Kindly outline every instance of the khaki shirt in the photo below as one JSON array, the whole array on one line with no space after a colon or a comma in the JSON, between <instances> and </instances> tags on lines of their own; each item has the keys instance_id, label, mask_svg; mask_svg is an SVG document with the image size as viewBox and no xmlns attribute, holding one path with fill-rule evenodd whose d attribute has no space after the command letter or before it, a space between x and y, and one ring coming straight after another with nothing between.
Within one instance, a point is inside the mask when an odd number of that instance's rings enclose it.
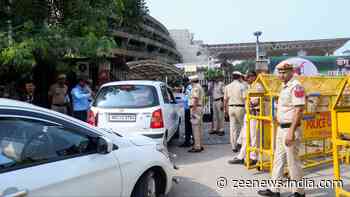
<instances>
[{"instance_id":1,"label":"khaki shirt","mask_svg":"<svg viewBox=\"0 0 350 197\"><path fill-rule=\"evenodd\" d=\"M228 100L228 105L244 105L245 103L245 92L247 89L247 87L239 81L237 80L235 80L229 84L225 87L224 94L224 99L227 100Z\"/></svg>"},{"instance_id":2,"label":"khaki shirt","mask_svg":"<svg viewBox=\"0 0 350 197\"><path fill-rule=\"evenodd\" d=\"M57 105L62 105L66 103L66 97L68 90L68 88L65 84L62 88L59 84L56 83L52 85L51 86L48 93L49 96L52 96L52 104Z\"/></svg>"},{"instance_id":3,"label":"khaki shirt","mask_svg":"<svg viewBox=\"0 0 350 197\"><path fill-rule=\"evenodd\" d=\"M253 110L258 110L259 108L259 97L250 97L250 109ZM253 88L252 84L248 84L248 88L244 93L244 99L246 99L247 98L249 89Z\"/></svg>"},{"instance_id":4,"label":"khaki shirt","mask_svg":"<svg viewBox=\"0 0 350 197\"><path fill-rule=\"evenodd\" d=\"M294 110L296 106L304 106L305 104L305 93L304 89L301 85L301 84L296 78L292 78L287 84L283 84L279 96L277 107L277 121L280 123L291 123L293 120Z\"/></svg>"},{"instance_id":5,"label":"khaki shirt","mask_svg":"<svg viewBox=\"0 0 350 197\"><path fill-rule=\"evenodd\" d=\"M200 84L198 83L196 83L192 85L192 89L190 97L190 106L193 106L194 104L194 98L197 98L198 100L198 105L202 106L203 108L204 102L204 91Z\"/></svg>"},{"instance_id":6,"label":"khaki shirt","mask_svg":"<svg viewBox=\"0 0 350 197\"><path fill-rule=\"evenodd\" d=\"M221 81L217 82L214 83L213 96L214 100L216 99L223 98L224 94L224 83Z\"/></svg>"}]
</instances>

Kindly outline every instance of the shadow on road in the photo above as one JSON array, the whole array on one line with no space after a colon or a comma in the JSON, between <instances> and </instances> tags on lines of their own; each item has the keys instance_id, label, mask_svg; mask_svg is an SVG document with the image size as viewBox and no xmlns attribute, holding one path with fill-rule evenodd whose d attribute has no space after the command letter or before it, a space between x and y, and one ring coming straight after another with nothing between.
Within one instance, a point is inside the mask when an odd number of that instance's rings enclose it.
<instances>
[{"instance_id":1,"label":"shadow on road","mask_svg":"<svg viewBox=\"0 0 350 197\"><path fill-rule=\"evenodd\" d=\"M167 197L216 197L221 196L218 192L207 186L200 183L195 180L188 177L180 177L182 176L178 177L180 180L179 184L175 184L169 193Z\"/></svg>"}]
</instances>

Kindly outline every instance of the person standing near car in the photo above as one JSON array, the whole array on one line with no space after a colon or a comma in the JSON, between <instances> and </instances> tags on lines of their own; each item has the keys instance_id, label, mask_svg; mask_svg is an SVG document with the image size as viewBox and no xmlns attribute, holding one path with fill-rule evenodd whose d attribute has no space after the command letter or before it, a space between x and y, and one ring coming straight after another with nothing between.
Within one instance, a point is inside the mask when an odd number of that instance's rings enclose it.
<instances>
[{"instance_id":1,"label":"person standing near car","mask_svg":"<svg viewBox=\"0 0 350 197\"><path fill-rule=\"evenodd\" d=\"M37 104L38 104L35 94L35 86L33 81L31 80L27 80L25 83L25 92L24 94L20 96L20 100L28 103L36 105Z\"/></svg>"},{"instance_id":2,"label":"person standing near car","mask_svg":"<svg viewBox=\"0 0 350 197\"><path fill-rule=\"evenodd\" d=\"M72 89L71 93L73 104L73 116L76 118L81 120L85 122L87 121L87 115L92 99L91 94L92 96L91 90L86 83L86 81L84 77L79 77L78 82L78 84Z\"/></svg>"},{"instance_id":3,"label":"person standing near car","mask_svg":"<svg viewBox=\"0 0 350 197\"><path fill-rule=\"evenodd\" d=\"M210 134L216 134L220 136L223 136L224 134L224 89L223 76L221 75L215 78L213 90L213 124L213 131L211 132L208 133Z\"/></svg>"},{"instance_id":4,"label":"person standing near car","mask_svg":"<svg viewBox=\"0 0 350 197\"><path fill-rule=\"evenodd\" d=\"M48 93L49 101L51 104L51 109L58 112L65 114L68 114L68 109L70 105L70 101L68 93L68 88L66 84L66 75L64 74L60 74L57 78L57 82L50 86L49 92Z\"/></svg>"},{"instance_id":5,"label":"person standing near car","mask_svg":"<svg viewBox=\"0 0 350 197\"><path fill-rule=\"evenodd\" d=\"M278 101L277 108L277 119L278 125L276 137L276 146L272 172L272 180L277 181L282 179L284 171L284 166L287 164L290 177L292 181L302 181L303 173L299 156L299 148L301 144L302 131L301 122L305 105L305 91L301 84L295 77L293 73L293 65L285 61L283 61L276 66L280 80L283 82ZM274 186L274 188L258 191L258 194L264 196L280 196L280 188ZM296 187L298 188L293 188L294 192L290 197L301 197L305 196L304 189L303 187Z\"/></svg>"},{"instance_id":6,"label":"person standing near car","mask_svg":"<svg viewBox=\"0 0 350 197\"><path fill-rule=\"evenodd\" d=\"M230 122L230 142L232 147L232 151L234 152L238 152L240 147L238 143L238 137L243 124L244 115L245 109L245 105L244 94L246 90L246 86L241 82L241 79L243 75L238 71L234 71L232 74L233 81L225 87L224 96L224 104L225 116L229 116Z\"/></svg>"},{"instance_id":7,"label":"person standing near car","mask_svg":"<svg viewBox=\"0 0 350 197\"><path fill-rule=\"evenodd\" d=\"M193 141L193 135L191 121L191 114L190 110L189 99L191 94L192 88L192 86L190 82L188 77L185 77L184 80L184 91L183 89L184 95L183 99L185 115L184 121L185 125L185 139L184 143L179 146L182 147L188 147L192 146L193 142L191 142L191 138Z\"/></svg>"},{"instance_id":8,"label":"person standing near car","mask_svg":"<svg viewBox=\"0 0 350 197\"><path fill-rule=\"evenodd\" d=\"M202 143L203 121L203 111L204 91L199 82L198 74L190 77L191 85L192 85L192 89L189 104L190 102L190 106L191 120L194 138L194 146L189 151L189 152L194 153L200 152L204 150Z\"/></svg>"}]
</instances>

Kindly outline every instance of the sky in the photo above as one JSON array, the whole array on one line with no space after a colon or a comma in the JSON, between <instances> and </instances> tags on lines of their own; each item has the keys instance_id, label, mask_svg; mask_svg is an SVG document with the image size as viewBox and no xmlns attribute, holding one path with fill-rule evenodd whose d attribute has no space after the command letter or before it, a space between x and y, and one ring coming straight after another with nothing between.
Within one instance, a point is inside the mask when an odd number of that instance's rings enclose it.
<instances>
[{"instance_id":1,"label":"sky","mask_svg":"<svg viewBox=\"0 0 350 197\"><path fill-rule=\"evenodd\" d=\"M310 39L320 39L350 37L350 0L146 0L151 15L161 22L169 29L187 29L194 33L195 40L202 40L207 44L250 42L255 42L254 31L262 31L261 41L309 40ZM348 42L344 48L350 49L350 42Z\"/></svg>"}]
</instances>

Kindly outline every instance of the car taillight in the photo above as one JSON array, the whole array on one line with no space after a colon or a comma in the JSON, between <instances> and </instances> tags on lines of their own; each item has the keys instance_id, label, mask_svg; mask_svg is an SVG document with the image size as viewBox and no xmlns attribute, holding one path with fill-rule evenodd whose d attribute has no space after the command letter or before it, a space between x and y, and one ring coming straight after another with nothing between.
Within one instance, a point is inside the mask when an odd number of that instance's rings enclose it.
<instances>
[{"instance_id":1,"label":"car taillight","mask_svg":"<svg viewBox=\"0 0 350 197\"><path fill-rule=\"evenodd\" d=\"M157 110L152 113L151 125L149 126L154 129L159 128L163 128L164 126L163 118L161 109L159 109Z\"/></svg>"},{"instance_id":2,"label":"car taillight","mask_svg":"<svg viewBox=\"0 0 350 197\"><path fill-rule=\"evenodd\" d=\"M92 110L89 110L88 112L88 116L87 123L94 126L97 126L98 122L98 113L95 114Z\"/></svg>"}]
</instances>

